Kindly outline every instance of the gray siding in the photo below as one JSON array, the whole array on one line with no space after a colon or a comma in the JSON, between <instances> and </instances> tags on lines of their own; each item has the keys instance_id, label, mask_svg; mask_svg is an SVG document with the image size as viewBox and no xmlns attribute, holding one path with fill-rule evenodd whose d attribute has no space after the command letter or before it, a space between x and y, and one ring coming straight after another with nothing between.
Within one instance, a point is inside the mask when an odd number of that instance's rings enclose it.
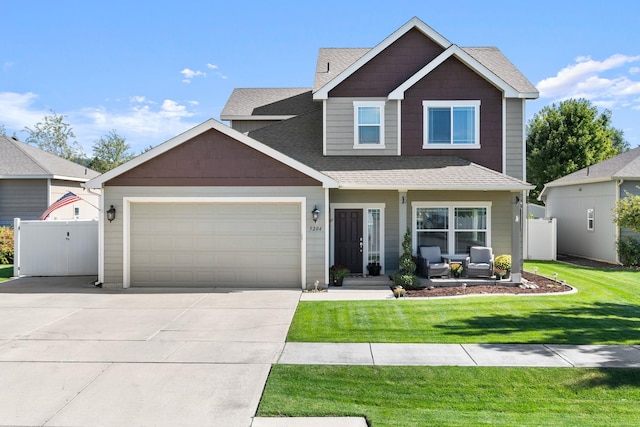
<instances>
[{"instance_id":1,"label":"gray siding","mask_svg":"<svg viewBox=\"0 0 640 427\"><path fill-rule=\"evenodd\" d=\"M326 101L326 149L327 155L397 155L398 149L398 128L397 101L386 101L384 122L385 130L385 149L379 149L375 148L369 149L354 149L354 101L384 101L384 98L331 98Z\"/></svg>"},{"instance_id":2,"label":"gray siding","mask_svg":"<svg viewBox=\"0 0 640 427\"><path fill-rule=\"evenodd\" d=\"M123 197L306 197L307 211L306 249L307 253L306 264L306 284L308 288L312 287L315 280L319 280L321 284L325 282L325 227L324 223L328 210L324 203L324 190L320 187L264 187L252 188L230 187L108 187L104 188L104 206L114 205L117 211L117 218L112 223L104 221L104 282L106 287L117 287L122 286L123 278ZM314 224L310 216L310 210L317 205L321 213L318 224ZM320 226L320 230L310 228L315 225Z\"/></svg>"},{"instance_id":3,"label":"gray siding","mask_svg":"<svg viewBox=\"0 0 640 427\"><path fill-rule=\"evenodd\" d=\"M505 174L524 181L525 169L523 155L525 149L524 130L524 100L518 99L512 99L506 99L506 167Z\"/></svg>"},{"instance_id":4,"label":"gray siding","mask_svg":"<svg viewBox=\"0 0 640 427\"><path fill-rule=\"evenodd\" d=\"M612 181L598 183L584 184L548 188L546 203L548 217L557 218L557 242L558 252L611 262L617 262L616 239L617 230L612 218L612 212L616 199L616 183ZM594 231L587 230L587 209L594 209Z\"/></svg>"},{"instance_id":5,"label":"gray siding","mask_svg":"<svg viewBox=\"0 0 640 427\"><path fill-rule=\"evenodd\" d=\"M48 206L47 191L47 179L0 179L0 226L12 226L14 218L20 218L23 220L38 220Z\"/></svg>"}]
</instances>

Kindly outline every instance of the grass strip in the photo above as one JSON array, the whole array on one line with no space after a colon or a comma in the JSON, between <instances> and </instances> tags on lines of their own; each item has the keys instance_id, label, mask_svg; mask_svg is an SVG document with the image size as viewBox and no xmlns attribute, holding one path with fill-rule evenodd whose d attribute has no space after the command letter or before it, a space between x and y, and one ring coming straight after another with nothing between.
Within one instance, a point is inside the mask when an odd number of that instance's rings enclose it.
<instances>
[{"instance_id":1,"label":"grass strip","mask_svg":"<svg viewBox=\"0 0 640 427\"><path fill-rule=\"evenodd\" d=\"M537 266L539 274L551 277L557 272L557 277L578 289L577 294L544 296L488 296L448 299L361 301L341 301L300 302L288 335L288 341L309 342L441 343L616 344L637 344L640 340L640 271L624 271L604 269L593 269L546 261L547 262L525 262L525 269L530 272Z\"/></svg>"},{"instance_id":2,"label":"grass strip","mask_svg":"<svg viewBox=\"0 0 640 427\"><path fill-rule=\"evenodd\" d=\"M559 425L601 426L606 425L640 425L640 370L624 369L530 368L456 367L396 367L275 365L272 369L258 411L258 416L364 416L373 427L392 426L418 426L501 425L506 426Z\"/></svg>"}]
</instances>

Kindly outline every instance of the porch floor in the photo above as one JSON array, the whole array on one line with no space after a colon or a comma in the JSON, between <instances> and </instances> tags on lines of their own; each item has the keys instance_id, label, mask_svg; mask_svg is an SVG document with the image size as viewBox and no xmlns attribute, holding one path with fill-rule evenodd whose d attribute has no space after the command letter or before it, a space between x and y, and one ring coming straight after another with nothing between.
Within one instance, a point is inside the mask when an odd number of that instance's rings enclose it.
<instances>
[{"instance_id":1,"label":"porch floor","mask_svg":"<svg viewBox=\"0 0 640 427\"><path fill-rule=\"evenodd\" d=\"M499 284L503 286L512 286L520 284L509 280L498 280L494 278L472 278L464 277L456 278L452 277L450 278L420 278L421 285L425 287L433 286L436 287L461 286L464 284L470 286ZM344 278L342 287L329 286L329 289L380 289L384 288L387 289L394 284L387 275L373 276L351 275Z\"/></svg>"}]
</instances>

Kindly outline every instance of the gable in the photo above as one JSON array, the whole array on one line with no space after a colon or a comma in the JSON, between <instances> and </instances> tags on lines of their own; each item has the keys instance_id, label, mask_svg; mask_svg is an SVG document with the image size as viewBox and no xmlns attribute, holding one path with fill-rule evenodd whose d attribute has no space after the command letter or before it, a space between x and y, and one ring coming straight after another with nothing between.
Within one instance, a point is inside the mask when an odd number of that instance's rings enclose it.
<instances>
[{"instance_id":1,"label":"gable","mask_svg":"<svg viewBox=\"0 0 640 427\"><path fill-rule=\"evenodd\" d=\"M361 67L329 92L329 97L385 97L396 88L443 52L443 48L415 27L407 32Z\"/></svg>"},{"instance_id":2,"label":"gable","mask_svg":"<svg viewBox=\"0 0 640 427\"><path fill-rule=\"evenodd\" d=\"M215 129L209 129L159 155L124 172L105 182L109 186L318 186L322 183L287 165Z\"/></svg>"}]
</instances>

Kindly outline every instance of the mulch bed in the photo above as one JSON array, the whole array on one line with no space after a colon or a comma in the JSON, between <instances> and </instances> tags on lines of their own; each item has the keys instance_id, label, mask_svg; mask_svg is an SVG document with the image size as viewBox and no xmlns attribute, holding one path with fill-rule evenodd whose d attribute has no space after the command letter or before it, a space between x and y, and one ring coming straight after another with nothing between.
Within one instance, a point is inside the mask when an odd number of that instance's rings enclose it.
<instances>
[{"instance_id":1,"label":"mulch bed","mask_svg":"<svg viewBox=\"0 0 640 427\"><path fill-rule=\"evenodd\" d=\"M436 287L430 287L425 289L406 291L406 297L432 297L455 296L486 294L506 294L510 295L529 294L565 293L574 289L572 287L546 277L523 271L522 276L524 282L535 286L528 286L508 285L499 283L487 285L473 285L464 287L460 286ZM628 267L562 254L558 254L558 261L590 268L618 270L626 270L628 269L637 270L637 267Z\"/></svg>"},{"instance_id":2,"label":"mulch bed","mask_svg":"<svg viewBox=\"0 0 640 427\"><path fill-rule=\"evenodd\" d=\"M522 278L527 281L529 286L524 287L517 285L508 285L499 283L487 285L454 286L430 287L423 289L406 291L406 297L432 297L455 296L486 294L507 294L511 295L528 294L537 294L562 293L572 291L572 287L542 276L522 271ZM536 286L530 286L532 284Z\"/></svg>"}]
</instances>

